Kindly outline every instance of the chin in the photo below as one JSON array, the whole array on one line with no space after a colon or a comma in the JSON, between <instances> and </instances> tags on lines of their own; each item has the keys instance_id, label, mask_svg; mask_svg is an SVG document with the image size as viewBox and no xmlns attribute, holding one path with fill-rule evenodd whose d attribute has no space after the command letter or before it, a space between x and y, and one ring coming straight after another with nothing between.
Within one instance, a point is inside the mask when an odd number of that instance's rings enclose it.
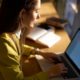
<instances>
[{"instance_id":1,"label":"chin","mask_svg":"<svg viewBox=\"0 0 80 80\"><path fill-rule=\"evenodd\" d=\"M33 28L34 28L34 24L31 24L30 27Z\"/></svg>"}]
</instances>

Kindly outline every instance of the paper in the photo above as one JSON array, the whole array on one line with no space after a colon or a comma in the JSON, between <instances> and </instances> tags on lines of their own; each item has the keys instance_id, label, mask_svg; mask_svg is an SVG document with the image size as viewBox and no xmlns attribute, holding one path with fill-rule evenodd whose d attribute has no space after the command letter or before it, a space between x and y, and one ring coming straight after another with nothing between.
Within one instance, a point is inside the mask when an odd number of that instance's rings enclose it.
<instances>
[{"instance_id":1,"label":"paper","mask_svg":"<svg viewBox=\"0 0 80 80\"><path fill-rule=\"evenodd\" d=\"M61 37L55 34L53 29L52 26L49 30L43 29L45 28L36 27L31 31L32 32L28 34L27 37L28 38L29 38L36 41L41 44L46 45L44 46L50 47L54 45L56 43L61 39Z\"/></svg>"},{"instance_id":2,"label":"paper","mask_svg":"<svg viewBox=\"0 0 80 80\"><path fill-rule=\"evenodd\" d=\"M47 60L42 56L40 55L35 55L36 58L38 62L40 67L42 70L42 71L46 71L54 65L54 63L52 63Z\"/></svg>"},{"instance_id":3,"label":"paper","mask_svg":"<svg viewBox=\"0 0 80 80\"><path fill-rule=\"evenodd\" d=\"M57 43L57 42L62 38L51 31L49 31L49 32L39 38L38 41L45 45L48 45L46 46L50 47Z\"/></svg>"},{"instance_id":4,"label":"paper","mask_svg":"<svg viewBox=\"0 0 80 80\"><path fill-rule=\"evenodd\" d=\"M32 39L35 40L36 40L41 36L47 32L47 30L37 27L35 27L31 32L31 33L27 35L27 37Z\"/></svg>"}]
</instances>

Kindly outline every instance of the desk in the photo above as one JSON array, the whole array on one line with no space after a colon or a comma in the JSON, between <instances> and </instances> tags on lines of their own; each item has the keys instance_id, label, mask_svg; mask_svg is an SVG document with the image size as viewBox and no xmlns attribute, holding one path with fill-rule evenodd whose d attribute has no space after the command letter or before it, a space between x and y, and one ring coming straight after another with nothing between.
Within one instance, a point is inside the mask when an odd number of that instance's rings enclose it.
<instances>
[{"instance_id":1,"label":"desk","mask_svg":"<svg viewBox=\"0 0 80 80\"><path fill-rule=\"evenodd\" d=\"M28 40L26 40L26 44L33 45L35 45L35 47L38 47L46 51L58 53L59 52L64 52L70 42L70 40L66 32L62 29L56 29L55 32L57 35L61 36L61 40L56 44L50 48L46 48L43 46L42 48L42 46L37 44L36 46L35 43L35 42ZM30 57L32 58L27 59L26 56L22 56L22 60L21 58L22 64L22 68L24 75L25 76L29 76L36 73L40 72L41 70L34 56ZM59 17L58 16L58 15L54 7L53 8L53 4L51 2L49 3L50 2L42 4L41 11L40 9L41 15L41 19L40 17L39 22L43 22L47 19L46 18L53 16Z\"/></svg>"}]
</instances>

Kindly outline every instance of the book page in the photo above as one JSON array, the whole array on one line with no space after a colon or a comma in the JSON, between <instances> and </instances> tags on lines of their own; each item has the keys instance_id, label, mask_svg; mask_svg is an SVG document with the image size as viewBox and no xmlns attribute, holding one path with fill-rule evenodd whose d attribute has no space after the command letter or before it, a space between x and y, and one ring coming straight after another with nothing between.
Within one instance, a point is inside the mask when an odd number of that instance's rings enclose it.
<instances>
[{"instance_id":1,"label":"book page","mask_svg":"<svg viewBox=\"0 0 80 80\"><path fill-rule=\"evenodd\" d=\"M44 56L39 55L35 55L37 61L42 71L46 71L54 65L54 63L50 62L43 57Z\"/></svg>"},{"instance_id":2,"label":"book page","mask_svg":"<svg viewBox=\"0 0 80 80\"><path fill-rule=\"evenodd\" d=\"M44 29L39 27L37 27L33 28L33 30L26 36L29 38L33 40L36 40L41 36L47 32L48 31Z\"/></svg>"},{"instance_id":3,"label":"book page","mask_svg":"<svg viewBox=\"0 0 80 80\"><path fill-rule=\"evenodd\" d=\"M47 33L37 39L37 41L38 41L43 44L49 47L50 47L57 43L57 42L62 38L54 33L52 32L54 31L48 31Z\"/></svg>"}]
</instances>

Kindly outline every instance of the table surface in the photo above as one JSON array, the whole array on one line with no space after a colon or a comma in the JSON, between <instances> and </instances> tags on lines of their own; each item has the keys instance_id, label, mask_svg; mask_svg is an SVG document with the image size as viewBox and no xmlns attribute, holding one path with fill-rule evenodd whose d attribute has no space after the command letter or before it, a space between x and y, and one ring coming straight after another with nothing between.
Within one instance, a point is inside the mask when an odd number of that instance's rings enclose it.
<instances>
[{"instance_id":1,"label":"table surface","mask_svg":"<svg viewBox=\"0 0 80 80\"><path fill-rule=\"evenodd\" d=\"M40 20L39 18L38 23L45 22L46 19L50 17L55 17L53 16L58 17L59 17L57 12L52 2L49 1L49 2L42 3L40 10Z\"/></svg>"}]
</instances>

